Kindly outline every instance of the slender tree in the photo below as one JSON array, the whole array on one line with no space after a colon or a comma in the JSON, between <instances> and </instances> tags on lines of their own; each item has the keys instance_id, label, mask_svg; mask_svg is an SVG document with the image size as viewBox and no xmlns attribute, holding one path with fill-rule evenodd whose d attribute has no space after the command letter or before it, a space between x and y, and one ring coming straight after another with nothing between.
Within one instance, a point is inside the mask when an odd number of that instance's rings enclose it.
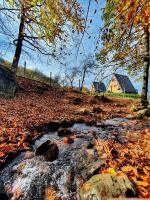
<instances>
[{"instance_id":1,"label":"slender tree","mask_svg":"<svg viewBox=\"0 0 150 200\"><path fill-rule=\"evenodd\" d=\"M143 106L146 107L148 106L148 100L147 96L148 92L148 83L149 75L150 59L150 43L149 45L150 41L149 32L149 28L147 25L144 30L144 38L145 42L144 40L145 46L145 55L143 56L144 60L144 66L143 79L143 83L142 94L141 101Z\"/></svg>"}]
</instances>

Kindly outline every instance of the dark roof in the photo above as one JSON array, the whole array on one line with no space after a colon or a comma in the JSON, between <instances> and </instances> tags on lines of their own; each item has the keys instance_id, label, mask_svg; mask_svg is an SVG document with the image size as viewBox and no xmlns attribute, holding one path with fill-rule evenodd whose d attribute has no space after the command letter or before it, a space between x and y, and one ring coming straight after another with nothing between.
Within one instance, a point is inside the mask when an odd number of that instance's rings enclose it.
<instances>
[{"instance_id":1,"label":"dark roof","mask_svg":"<svg viewBox=\"0 0 150 200\"><path fill-rule=\"evenodd\" d=\"M93 82L93 85L96 92L105 92L106 90L105 84L102 82Z\"/></svg>"},{"instance_id":2,"label":"dark roof","mask_svg":"<svg viewBox=\"0 0 150 200\"><path fill-rule=\"evenodd\" d=\"M118 82L122 90L123 91L127 93L137 93L137 92L130 80L128 76L124 75L117 74L115 73L114 75Z\"/></svg>"}]
</instances>

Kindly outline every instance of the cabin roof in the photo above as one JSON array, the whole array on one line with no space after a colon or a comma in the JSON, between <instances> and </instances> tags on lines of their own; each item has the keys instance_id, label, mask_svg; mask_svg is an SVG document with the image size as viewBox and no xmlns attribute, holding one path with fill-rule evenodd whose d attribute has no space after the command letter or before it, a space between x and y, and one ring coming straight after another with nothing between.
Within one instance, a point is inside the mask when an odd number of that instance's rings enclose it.
<instances>
[{"instance_id":1,"label":"cabin roof","mask_svg":"<svg viewBox=\"0 0 150 200\"><path fill-rule=\"evenodd\" d=\"M93 85L96 92L101 92L106 91L106 87L104 83L102 82L93 82Z\"/></svg>"},{"instance_id":2,"label":"cabin roof","mask_svg":"<svg viewBox=\"0 0 150 200\"><path fill-rule=\"evenodd\" d=\"M116 74L115 72L114 76L118 82L122 90L123 91L127 93L137 93L137 92L130 80L128 76L124 75Z\"/></svg>"}]
</instances>

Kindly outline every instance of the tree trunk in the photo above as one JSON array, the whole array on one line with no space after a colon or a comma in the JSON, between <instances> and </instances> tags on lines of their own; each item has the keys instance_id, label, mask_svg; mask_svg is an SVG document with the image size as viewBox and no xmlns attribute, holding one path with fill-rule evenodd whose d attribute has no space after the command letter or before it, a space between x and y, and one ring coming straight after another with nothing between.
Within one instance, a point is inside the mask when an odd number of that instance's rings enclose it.
<instances>
[{"instance_id":1,"label":"tree trunk","mask_svg":"<svg viewBox=\"0 0 150 200\"><path fill-rule=\"evenodd\" d=\"M149 35L149 28L148 25L144 31L145 38L144 36L144 38L145 42L144 40L145 48L145 52L146 56L144 58L144 65L143 80L143 84L142 93L141 102L143 107L146 108L147 108L148 104L148 97L147 99L148 91L148 85L149 73L150 57L149 58L150 54L150 51L149 38L150 40Z\"/></svg>"},{"instance_id":2,"label":"tree trunk","mask_svg":"<svg viewBox=\"0 0 150 200\"><path fill-rule=\"evenodd\" d=\"M73 80L70 81L71 87L72 89L73 87Z\"/></svg>"},{"instance_id":3,"label":"tree trunk","mask_svg":"<svg viewBox=\"0 0 150 200\"><path fill-rule=\"evenodd\" d=\"M85 78L86 73L86 69L84 69L83 74L82 80L81 83L80 91L82 91Z\"/></svg>"},{"instance_id":4,"label":"tree trunk","mask_svg":"<svg viewBox=\"0 0 150 200\"><path fill-rule=\"evenodd\" d=\"M16 73L17 71L19 61L21 54L22 48L24 37L25 21L25 9L23 8L22 7L21 16L19 30L17 42L15 53L13 58L12 67L11 65L12 71Z\"/></svg>"}]
</instances>

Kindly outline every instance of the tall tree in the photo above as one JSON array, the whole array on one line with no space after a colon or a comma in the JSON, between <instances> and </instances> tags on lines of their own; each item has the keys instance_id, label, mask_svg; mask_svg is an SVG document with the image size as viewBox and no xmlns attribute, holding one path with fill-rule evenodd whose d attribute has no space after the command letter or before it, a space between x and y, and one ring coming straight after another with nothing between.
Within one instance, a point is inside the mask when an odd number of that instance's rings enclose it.
<instances>
[{"instance_id":1,"label":"tall tree","mask_svg":"<svg viewBox=\"0 0 150 200\"><path fill-rule=\"evenodd\" d=\"M106 5L104 12L103 18L105 23L103 31L103 35L104 47L98 56L102 61L105 58L105 63L114 63L115 67L123 66L131 72L135 73L139 71L143 71L143 86L141 102L144 107L147 107L148 103L147 99L148 85L148 74L150 61L149 44L149 36L150 14L150 5L148 0L126 0L122 1L114 0L107 0ZM102 55L106 56L102 59Z\"/></svg>"},{"instance_id":2,"label":"tall tree","mask_svg":"<svg viewBox=\"0 0 150 200\"><path fill-rule=\"evenodd\" d=\"M12 64L12 68L14 72L16 72L21 53L23 44L24 42L31 46L32 49L36 49L41 53L45 55L53 55L50 51L51 47L51 44L55 44L57 40L62 40L62 39L66 32L65 25L71 23L74 28L79 32L83 30L83 24L82 11L79 3L75 0L48 0L44 1L40 0L8 0L4 1L2 6L1 4L1 11L10 12L12 13L8 16L13 16L14 20L17 20L17 15L20 20L19 26L18 37L14 42L16 46L16 49ZM50 47L47 51L47 47ZM39 45L39 40L41 42Z\"/></svg>"}]
</instances>

